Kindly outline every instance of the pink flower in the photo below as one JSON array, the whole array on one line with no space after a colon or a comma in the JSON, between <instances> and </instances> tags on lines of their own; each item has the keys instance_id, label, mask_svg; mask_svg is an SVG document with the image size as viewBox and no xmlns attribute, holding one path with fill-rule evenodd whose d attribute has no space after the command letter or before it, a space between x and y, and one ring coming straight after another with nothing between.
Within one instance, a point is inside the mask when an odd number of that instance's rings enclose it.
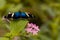
<instances>
[{"instance_id":1,"label":"pink flower","mask_svg":"<svg viewBox=\"0 0 60 40\"><path fill-rule=\"evenodd\" d=\"M32 32L32 30L31 32L32 28L26 28L25 31L26 29L27 33Z\"/></svg>"},{"instance_id":2,"label":"pink flower","mask_svg":"<svg viewBox=\"0 0 60 40\"><path fill-rule=\"evenodd\" d=\"M24 30L28 33L32 33L34 35L38 35L36 34L40 31L38 27L40 26L36 26L38 25L32 23L28 23L27 26L28 27Z\"/></svg>"}]
</instances>

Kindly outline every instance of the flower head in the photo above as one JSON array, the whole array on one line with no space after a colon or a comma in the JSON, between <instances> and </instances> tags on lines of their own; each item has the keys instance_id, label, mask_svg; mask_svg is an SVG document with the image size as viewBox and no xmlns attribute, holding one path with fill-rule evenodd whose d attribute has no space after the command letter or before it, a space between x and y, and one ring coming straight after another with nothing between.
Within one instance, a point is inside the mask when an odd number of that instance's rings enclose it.
<instances>
[{"instance_id":1,"label":"flower head","mask_svg":"<svg viewBox=\"0 0 60 40\"><path fill-rule=\"evenodd\" d=\"M25 29L27 33L32 33L33 35L37 35L38 31L40 31L38 27L40 26L36 26L38 25L32 23L28 23L27 26L27 28Z\"/></svg>"}]
</instances>

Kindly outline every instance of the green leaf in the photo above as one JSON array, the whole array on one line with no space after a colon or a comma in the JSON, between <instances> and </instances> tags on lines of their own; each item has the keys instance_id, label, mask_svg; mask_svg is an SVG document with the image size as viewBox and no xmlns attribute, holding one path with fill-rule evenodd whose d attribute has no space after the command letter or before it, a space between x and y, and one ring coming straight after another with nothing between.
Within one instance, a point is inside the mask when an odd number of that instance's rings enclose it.
<instances>
[{"instance_id":1,"label":"green leaf","mask_svg":"<svg viewBox=\"0 0 60 40\"><path fill-rule=\"evenodd\" d=\"M10 31L12 32L9 32L13 35L12 36L20 35L19 34L25 27L28 21L26 20L18 20L20 21L16 20L18 21L12 21L10 24Z\"/></svg>"}]
</instances>

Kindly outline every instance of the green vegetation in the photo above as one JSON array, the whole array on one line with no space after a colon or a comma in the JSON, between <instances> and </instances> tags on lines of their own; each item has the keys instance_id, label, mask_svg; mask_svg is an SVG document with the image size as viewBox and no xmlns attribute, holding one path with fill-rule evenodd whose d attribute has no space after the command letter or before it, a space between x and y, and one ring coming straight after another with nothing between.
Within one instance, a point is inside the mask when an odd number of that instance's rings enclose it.
<instances>
[{"instance_id":1,"label":"green vegetation","mask_svg":"<svg viewBox=\"0 0 60 40\"><path fill-rule=\"evenodd\" d=\"M15 40L13 38L17 36L19 37L19 40L60 40L60 0L0 0L0 40ZM36 17L33 21L34 21L40 26L40 30L37 36L34 36L30 34L31 35L26 35L26 33L24 29L26 26L26 24L30 21L22 19L18 20L15 20L11 21L10 25L8 22L2 20L2 18L3 16L8 14L9 11L14 12L22 11L26 12L30 12L31 13Z\"/></svg>"}]
</instances>

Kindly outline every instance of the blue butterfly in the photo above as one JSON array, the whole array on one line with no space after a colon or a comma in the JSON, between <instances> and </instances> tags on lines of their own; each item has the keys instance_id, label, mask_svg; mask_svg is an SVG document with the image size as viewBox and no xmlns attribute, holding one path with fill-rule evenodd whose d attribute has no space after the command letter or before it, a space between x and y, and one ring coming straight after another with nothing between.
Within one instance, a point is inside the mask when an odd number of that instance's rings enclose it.
<instances>
[{"instance_id":1,"label":"blue butterfly","mask_svg":"<svg viewBox=\"0 0 60 40\"><path fill-rule=\"evenodd\" d=\"M9 19L10 18L16 19L23 18L33 18L33 15L31 14L26 13L28 12L13 12L15 13L10 13L6 16L4 17Z\"/></svg>"}]
</instances>

